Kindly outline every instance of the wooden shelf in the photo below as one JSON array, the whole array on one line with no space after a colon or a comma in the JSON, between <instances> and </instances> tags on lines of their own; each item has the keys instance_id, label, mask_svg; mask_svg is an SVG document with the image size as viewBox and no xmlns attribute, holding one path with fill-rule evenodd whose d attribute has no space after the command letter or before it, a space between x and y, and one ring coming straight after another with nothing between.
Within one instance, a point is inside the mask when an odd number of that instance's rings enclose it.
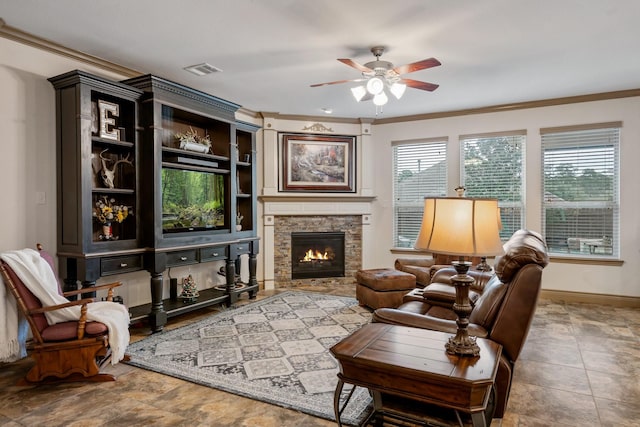
<instances>
[{"instance_id":1,"label":"wooden shelf","mask_svg":"<svg viewBox=\"0 0 640 427\"><path fill-rule=\"evenodd\" d=\"M242 293L247 292L258 292L258 286L250 286L246 285L237 289L233 290L228 295L225 291L214 288L199 290L199 296L197 301L193 302L184 302L180 297L176 300L167 299L163 299L163 306L169 318L173 317L216 304L223 304L227 306L234 304ZM151 311L151 303L129 308L132 323L146 319Z\"/></svg>"},{"instance_id":2,"label":"wooden shelf","mask_svg":"<svg viewBox=\"0 0 640 427\"><path fill-rule=\"evenodd\" d=\"M109 139L93 136L92 138L92 142L107 146L109 145L114 146L118 146L128 148L130 148L134 146L133 142L126 141L122 141Z\"/></svg>"},{"instance_id":3,"label":"wooden shelf","mask_svg":"<svg viewBox=\"0 0 640 427\"><path fill-rule=\"evenodd\" d=\"M212 305L228 303L229 298L225 291L218 290L214 288L199 290L198 300L194 302L183 302L181 298L175 300L167 299L163 299L163 305L168 317L172 317ZM131 322L146 319L151 310L151 303L129 308L131 316Z\"/></svg>"},{"instance_id":4,"label":"wooden shelf","mask_svg":"<svg viewBox=\"0 0 640 427\"><path fill-rule=\"evenodd\" d=\"M93 193L108 194L134 194L135 190L131 189L121 188L93 188L92 191Z\"/></svg>"},{"instance_id":5,"label":"wooden shelf","mask_svg":"<svg viewBox=\"0 0 640 427\"><path fill-rule=\"evenodd\" d=\"M163 146L161 150L165 153L171 153L181 155L186 155L191 157L215 160L227 162L230 160L229 157L214 154L200 153L193 151L184 150L179 148L175 148Z\"/></svg>"}]
</instances>

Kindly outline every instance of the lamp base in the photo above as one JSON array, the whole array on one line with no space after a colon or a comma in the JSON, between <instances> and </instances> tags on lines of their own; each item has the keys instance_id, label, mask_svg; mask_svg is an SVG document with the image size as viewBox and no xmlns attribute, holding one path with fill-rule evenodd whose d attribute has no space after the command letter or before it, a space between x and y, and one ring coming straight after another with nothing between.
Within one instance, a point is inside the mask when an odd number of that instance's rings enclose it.
<instances>
[{"instance_id":1,"label":"lamp base","mask_svg":"<svg viewBox=\"0 0 640 427\"><path fill-rule=\"evenodd\" d=\"M451 354L469 356L478 356L480 352L480 349L476 342L476 337L465 336L459 337L457 335L453 337L450 337L448 342L444 345L447 353Z\"/></svg>"},{"instance_id":2,"label":"lamp base","mask_svg":"<svg viewBox=\"0 0 640 427\"><path fill-rule=\"evenodd\" d=\"M447 353L465 356L476 356L480 354L480 349L476 342L476 338L469 336L467 328L469 323L469 316L472 310L472 307L469 300L469 288L474 282L474 278L467 274L471 263L463 261L459 261L451 263L456 269L457 274L450 278L456 290L455 302L452 308L459 318L456 319L457 329L456 335L450 338L445 347Z\"/></svg>"}]
</instances>

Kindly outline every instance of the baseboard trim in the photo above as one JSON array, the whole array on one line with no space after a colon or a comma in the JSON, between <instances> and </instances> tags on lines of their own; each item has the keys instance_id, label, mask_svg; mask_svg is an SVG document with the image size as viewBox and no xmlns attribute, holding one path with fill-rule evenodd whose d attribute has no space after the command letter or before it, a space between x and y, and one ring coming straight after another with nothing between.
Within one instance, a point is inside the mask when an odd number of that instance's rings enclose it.
<instances>
[{"instance_id":1,"label":"baseboard trim","mask_svg":"<svg viewBox=\"0 0 640 427\"><path fill-rule=\"evenodd\" d=\"M640 308L640 297L622 296L603 294L597 294L567 291L549 290L541 289L540 298L552 300L559 300L571 303L586 303L608 305L619 307Z\"/></svg>"}]
</instances>

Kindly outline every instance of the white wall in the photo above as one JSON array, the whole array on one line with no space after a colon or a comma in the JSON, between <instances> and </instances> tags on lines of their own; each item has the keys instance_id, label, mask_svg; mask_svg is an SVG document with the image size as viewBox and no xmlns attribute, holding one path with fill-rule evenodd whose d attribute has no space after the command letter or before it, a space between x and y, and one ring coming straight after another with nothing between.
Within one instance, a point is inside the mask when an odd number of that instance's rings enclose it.
<instances>
[{"instance_id":1,"label":"white wall","mask_svg":"<svg viewBox=\"0 0 640 427\"><path fill-rule=\"evenodd\" d=\"M543 289L627 296L640 296L639 263L640 223L638 219L640 170L638 163L640 156L640 97L622 99L573 104L496 113L480 114L373 126L371 143L375 145L378 154L372 167L376 170L374 188L378 199L374 202L372 215L373 227L379 231L378 242L374 247L367 249L376 252L373 256L376 266L392 266L397 254L391 253L393 216L391 179L392 175L390 158L392 157L391 141L438 137L448 137L448 186L451 196L455 195L453 190L460 182L460 168L459 135L526 129L526 228L541 231L541 171L540 128L617 121L623 121L621 141L621 218L621 258L624 262L622 266L575 264L553 260L543 275Z\"/></svg>"},{"instance_id":2,"label":"white wall","mask_svg":"<svg viewBox=\"0 0 640 427\"><path fill-rule=\"evenodd\" d=\"M636 188L640 177L640 168L636 164L640 156L640 97L491 114L475 115L373 126L371 138L365 142L375 146L369 151L377 153L361 165L374 170L372 190L376 198L372 204L371 227L376 230L374 242L365 247L364 268L391 266L397 255L390 252L392 246L391 141L429 137L449 136L449 188L454 188L458 182L458 135L518 129L527 129L527 227L540 231L540 145L538 129L544 127L622 120L621 203L621 250L623 266L582 265L554 262L545 270L543 288L548 289L630 296L640 296L639 266L638 266L640 223L636 218L640 206L639 193ZM0 154L0 184L3 206L0 222L0 251L34 246L37 241L54 252L56 247L55 126L54 91L47 78L75 69L80 69L117 80L123 77L59 56L0 37ZM121 280L126 284L119 292L128 304L135 305L149 301L149 279L146 271L127 275L113 276L107 280ZM189 273L205 288L222 282L209 265L172 270L173 277L181 277ZM38 196L44 194L44 204L38 204ZM259 266L258 273L261 281L263 269ZM258 151L263 147L259 140Z\"/></svg>"},{"instance_id":3,"label":"white wall","mask_svg":"<svg viewBox=\"0 0 640 427\"><path fill-rule=\"evenodd\" d=\"M3 206L0 222L0 250L34 247L36 242L40 242L55 253L56 240L55 123L54 90L46 78L80 67L78 63L4 39L0 38L0 124L2 153L0 157L0 182ZM38 195L44 199L44 203L37 203Z\"/></svg>"}]
</instances>

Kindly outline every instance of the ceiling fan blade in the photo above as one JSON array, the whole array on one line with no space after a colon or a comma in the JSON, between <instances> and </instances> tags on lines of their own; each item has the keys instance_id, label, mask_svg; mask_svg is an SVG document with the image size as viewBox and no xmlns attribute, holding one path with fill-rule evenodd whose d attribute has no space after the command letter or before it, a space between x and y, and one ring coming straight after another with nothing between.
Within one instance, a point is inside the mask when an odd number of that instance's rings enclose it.
<instances>
[{"instance_id":1,"label":"ceiling fan blade","mask_svg":"<svg viewBox=\"0 0 640 427\"><path fill-rule=\"evenodd\" d=\"M430 68L441 65L441 64L437 59L433 58L427 59L408 64L396 67L392 70L396 72L396 73L401 74L411 73L417 71Z\"/></svg>"},{"instance_id":2,"label":"ceiling fan blade","mask_svg":"<svg viewBox=\"0 0 640 427\"><path fill-rule=\"evenodd\" d=\"M362 72L372 72L375 71L371 69L354 61L350 59L339 59L337 60L341 62L358 70Z\"/></svg>"},{"instance_id":3,"label":"ceiling fan blade","mask_svg":"<svg viewBox=\"0 0 640 427\"><path fill-rule=\"evenodd\" d=\"M402 79L398 82L405 84L410 87L423 90L429 91L433 91L439 87L439 86L440 85L431 83L425 82L409 79Z\"/></svg>"},{"instance_id":4,"label":"ceiling fan blade","mask_svg":"<svg viewBox=\"0 0 640 427\"><path fill-rule=\"evenodd\" d=\"M317 87L326 85L330 85L346 83L351 82L358 82L366 80L364 79L352 79L350 80L343 80L328 82L310 85L310 87Z\"/></svg>"}]
</instances>

